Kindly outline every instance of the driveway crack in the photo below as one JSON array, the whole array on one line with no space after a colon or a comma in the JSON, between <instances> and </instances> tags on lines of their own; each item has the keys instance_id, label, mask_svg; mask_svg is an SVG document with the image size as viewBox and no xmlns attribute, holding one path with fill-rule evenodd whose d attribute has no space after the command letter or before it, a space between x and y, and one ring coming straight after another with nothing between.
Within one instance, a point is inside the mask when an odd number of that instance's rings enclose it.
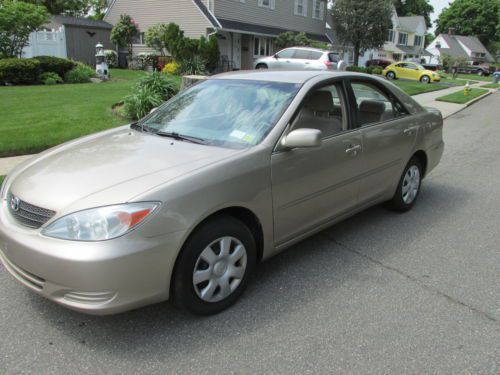
<instances>
[{"instance_id":1,"label":"driveway crack","mask_svg":"<svg viewBox=\"0 0 500 375\"><path fill-rule=\"evenodd\" d=\"M417 278L395 267L386 264L370 256L363 253L340 242L334 238L327 235L325 235L326 239L335 244L341 247L347 251L355 254L385 269L398 274L404 277L412 282L436 295L443 297L453 304L466 308L472 312L495 323L500 323L498 319L488 313L468 304L439 290L439 289L426 284Z\"/></svg>"}]
</instances>

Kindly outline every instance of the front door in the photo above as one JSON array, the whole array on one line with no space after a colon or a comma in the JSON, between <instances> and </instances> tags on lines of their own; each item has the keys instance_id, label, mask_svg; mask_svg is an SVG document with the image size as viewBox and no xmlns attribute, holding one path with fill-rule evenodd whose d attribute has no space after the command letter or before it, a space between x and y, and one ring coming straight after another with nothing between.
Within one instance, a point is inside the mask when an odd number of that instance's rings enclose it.
<instances>
[{"instance_id":1,"label":"front door","mask_svg":"<svg viewBox=\"0 0 500 375\"><path fill-rule=\"evenodd\" d=\"M241 69L241 52L242 54L241 47L241 34L237 33L233 33L232 36L232 42L233 40L232 47L232 58L234 65L234 69Z\"/></svg>"},{"instance_id":2,"label":"front door","mask_svg":"<svg viewBox=\"0 0 500 375\"><path fill-rule=\"evenodd\" d=\"M273 195L275 244L280 245L352 209L357 203L362 150L361 145L362 139L360 131L351 129L347 117L342 84L333 84L313 91L308 95L295 119L286 133L301 128L313 128L321 130L323 134L322 147L307 149L277 150L271 157Z\"/></svg>"}]
</instances>

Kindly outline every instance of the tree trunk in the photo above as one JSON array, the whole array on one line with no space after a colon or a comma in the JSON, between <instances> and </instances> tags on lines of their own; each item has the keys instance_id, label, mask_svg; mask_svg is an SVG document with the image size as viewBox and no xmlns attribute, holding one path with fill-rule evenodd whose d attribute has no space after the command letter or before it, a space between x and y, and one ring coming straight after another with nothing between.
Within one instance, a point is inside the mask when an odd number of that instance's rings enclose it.
<instances>
[{"instance_id":1,"label":"tree trunk","mask_svg":"<svg viewBox=\"0 0 500 375\"><path fill-rule=\"evenodd\" d=\"M359 61L360 49L360 43L358 42L357 41L354 45L354 66L358 66Z\"/></svg>"}]
</instances>

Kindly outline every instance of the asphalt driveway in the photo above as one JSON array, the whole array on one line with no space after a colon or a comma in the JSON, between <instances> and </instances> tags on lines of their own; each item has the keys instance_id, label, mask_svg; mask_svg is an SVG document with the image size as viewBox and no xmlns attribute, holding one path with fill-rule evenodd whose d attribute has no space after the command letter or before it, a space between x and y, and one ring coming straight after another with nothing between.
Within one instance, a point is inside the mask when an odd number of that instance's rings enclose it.
<instances>
[{"instance_id":1,"label":"asphalt driveway","mask_svg":"<svg viewBox=\"0 0 500 375\"><path fill-rule=\"evenodd\" d=\"M228 311L213 317L202 318L185 315L165 303L112 317L90 317L66 310L28 291L0 268L0 374L30 373L34 374L57 373L63 374L106 373L120 374L155 373L170 374L261 373L408 374L500 374L500 92L447 119L445 129L446 152L442 163L425 181L421 196L414 210L406 214L395 214L382 207L375 207L321 233L260 266L255 279L240 302Z\"/></svg>"}]
</instances>

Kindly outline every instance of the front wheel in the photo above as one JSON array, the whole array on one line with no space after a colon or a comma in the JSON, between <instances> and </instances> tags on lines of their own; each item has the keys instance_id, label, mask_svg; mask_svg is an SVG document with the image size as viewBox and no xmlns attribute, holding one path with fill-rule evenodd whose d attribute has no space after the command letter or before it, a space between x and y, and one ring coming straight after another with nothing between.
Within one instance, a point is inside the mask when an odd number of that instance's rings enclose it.
<instances>
[{"instance_id":1,"label":"front wheel","mask_svg":"<svg viewBox=\"0 0 500 375\"><path fill-rule=\"evenodd\" d=\"M420 82L426 84L428 84L430 81L430 77L426 75L425 75L421 77Z\"/></svg>"},{"instance_id":2,"label":"front wheel","mask_svg":"<svg viewBox=\"0 0 500 375\"><path fill-rule=\"evenodd\" d=\"M256 247L254 238L247 226L237 219L230 216L219 216L201 225L188 240L182 250L176 263L173 279L173 298L177 305L195 314L206 315L218 313L233 304L240 297L255 266L256 260Z\"/></svg>"},{"instance_id":3,"label":"front wheel","mask_svg":"<svg viewBox=\"0 0 500 375\"><path fill-rule=\"evenodd\" d=\"M394 72L391 71L387 73L386 77L391 80L397 79L396 78L396 76Z\"/></svg>"},{"instance_id":4,"label":"front wheel","mask_svg":"<svg viewBox=\"0 0 500 375\"><path fill-rule=\"evenodd\" d=\"M405 212L411 209L415 203L420 192L422 178L423 176L423 170L422 165L417 158L413 157L407 164L401 177L395 194L389 204L391 208L397 211Z\"/></svg>"}]
</instances>

